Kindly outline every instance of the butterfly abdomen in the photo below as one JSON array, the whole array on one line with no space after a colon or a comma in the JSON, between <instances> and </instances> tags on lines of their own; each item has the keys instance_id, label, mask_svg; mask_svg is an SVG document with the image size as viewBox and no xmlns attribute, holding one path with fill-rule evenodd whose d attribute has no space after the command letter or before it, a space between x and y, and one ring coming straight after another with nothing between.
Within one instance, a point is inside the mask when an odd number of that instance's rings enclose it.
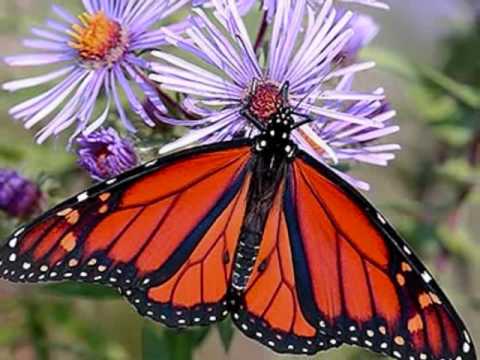
<instances>
[{"instance_id":1,"label":"butterfly abdomen","mask_svg":"<svg viewBox=\"0 0 480 360\"><path fill-rule=\"evenodd\" d=\"M286 158L282 156L274 158L270 155L262 154L257 154L253 161L252 172L253 174L249 192L246 215L244 219L237 249L232 277L232 287L239 291L243 291L246 287L253 271L262 239L267 218L273 203L287 164ZM272 161L276 165L272 167Z\"/></svg>"}]
</instances>

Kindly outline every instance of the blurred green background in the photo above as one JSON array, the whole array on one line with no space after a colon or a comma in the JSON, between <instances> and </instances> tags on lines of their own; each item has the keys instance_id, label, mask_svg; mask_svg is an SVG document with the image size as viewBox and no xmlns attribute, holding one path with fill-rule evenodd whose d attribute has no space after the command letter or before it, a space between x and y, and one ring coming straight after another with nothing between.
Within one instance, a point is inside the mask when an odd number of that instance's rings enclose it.
<instances>
[{"instance_id":1,"label":"blurred green background","mask_svg":"<svg viewBox=\"0 0 480 360\"><path fill-rule=\"evenodd\" d=\"M399 229L427 263L466 322L477 344L480 340L480 241L476 235L480 232L480 194L478 190L480 174L480 10L477 1L443 0L391 0L392 11L369 11L382 26L382 32L375 42L362 53L362 57L376 60L379 67L358 79L361 87L372 89L380 84L385 88L390 100L399 113L397 120L403 129L392 141L402 144L403 149L391 167L372 170L364 166L355 168L354 172L374 185L368 195ZM144 359L148 360L229 359L276 359L281 358L262 346L245 338L227 323L205 330L185 332L167 332L160 326L141 319L126 303L108 290L74 285L49 287L35 286L17 286L1 281L0 286L0 359L37 360L100 359L111 360ZM10 119L7 112L9 107L34 94L35 90L14 94L0 93L0 167L11 167L40 182L51 204L87 186L91 180L75 166L75 159L65 151L66 138L59 138L41 146L35 145L32 133ZM20 52L20 37L27 36L30 25L39 24L48 15L50 0L0 0L0 56ZM318 355L317 359L372 359L381 357L353 348L343 348ZM0 83L34 73L29 69L13 69L0 65ZM5 236L18 224L0 213L0 235ZM74 10L79 8L79 0L59 0L55 1Z\"/></svg>"}]
</instances>

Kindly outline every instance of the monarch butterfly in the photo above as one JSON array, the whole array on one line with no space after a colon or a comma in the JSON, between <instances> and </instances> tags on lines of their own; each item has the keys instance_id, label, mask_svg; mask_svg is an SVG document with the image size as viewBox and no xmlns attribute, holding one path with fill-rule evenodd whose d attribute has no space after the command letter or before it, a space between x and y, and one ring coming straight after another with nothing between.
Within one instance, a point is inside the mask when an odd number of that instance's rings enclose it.
<instances>
[{"instance_id":1,"label":"monarch butterfly","mask_svg":"<svg viewBox=\"0 0 480 360\"><path fill-rule=\"evenodd\" d=\"M472 341L461 320L444 294L409 247L379 212L356 190L327 167L296 147L290 138L291 131L308 121L294 122L295 109L280 100L272 117L263 122L245 110L244 114L260 131L256 137L196 147L163 157L91 188L55 207L29 225L16 231L0 251L0 273L3 278L16 282L36 282L70 280L107 284L116 287L140 314L171 327L186 327L217 322L231 314L234 322L243 333L280 353L311 354L347 343L402 359L477 359ZM285 100L288 89L287 83L281 91Z\"/></svg>"}]
</instances>

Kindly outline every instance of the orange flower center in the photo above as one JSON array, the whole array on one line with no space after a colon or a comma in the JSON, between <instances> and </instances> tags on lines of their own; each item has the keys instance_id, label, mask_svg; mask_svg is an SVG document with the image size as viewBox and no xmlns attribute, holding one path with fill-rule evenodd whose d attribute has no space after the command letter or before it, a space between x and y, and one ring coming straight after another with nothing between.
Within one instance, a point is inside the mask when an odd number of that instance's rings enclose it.
<instances>
[{"instance_id":1,"label":"orange flower center","mask_svg":"<svg viewBox=\"0 0 480 360\"><path fill-rule=\"evenodd\" d=\"M102 10L93 14L85 13L79 16L81 24L74 24L70 33L72 40L69 45L78 51L81 59L88 63L92 63L96 65L106 65L110 66L121 58L125 52L128 44L128 38L125 32L119 23L108 18Z\"/></svg>"},{"instance_id":2,"label":"orange flower center","mask_svg":"<svg viewBox=\"0 0 480 360\"><path fill-rule=\"evenodd\" d=\"M250 112L258 118L262 120L266 120L276 113L278 107L282 105L283 101L278 86L272 83L267 82L263 82L256 85L250 97L249 108Z\"/></svg>"}]
</instances>

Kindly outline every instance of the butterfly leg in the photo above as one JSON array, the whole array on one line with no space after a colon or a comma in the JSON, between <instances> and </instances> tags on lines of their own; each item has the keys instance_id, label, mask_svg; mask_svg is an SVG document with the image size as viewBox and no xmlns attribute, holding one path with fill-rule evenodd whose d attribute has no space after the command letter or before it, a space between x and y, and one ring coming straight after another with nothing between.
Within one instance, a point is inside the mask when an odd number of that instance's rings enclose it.
<instances>
[{"instance_id":1,"label":"butterfly leg","mask_svg":"<svg viewBox=\"0 0 480 360\"><path fill-rule=\"evenodd\" d=\"M240 114L253 124L258 130L263 131L265 130L265 125L260 121L246 108L245 108L240 111Z\"/></svg>"}]
</instances>

